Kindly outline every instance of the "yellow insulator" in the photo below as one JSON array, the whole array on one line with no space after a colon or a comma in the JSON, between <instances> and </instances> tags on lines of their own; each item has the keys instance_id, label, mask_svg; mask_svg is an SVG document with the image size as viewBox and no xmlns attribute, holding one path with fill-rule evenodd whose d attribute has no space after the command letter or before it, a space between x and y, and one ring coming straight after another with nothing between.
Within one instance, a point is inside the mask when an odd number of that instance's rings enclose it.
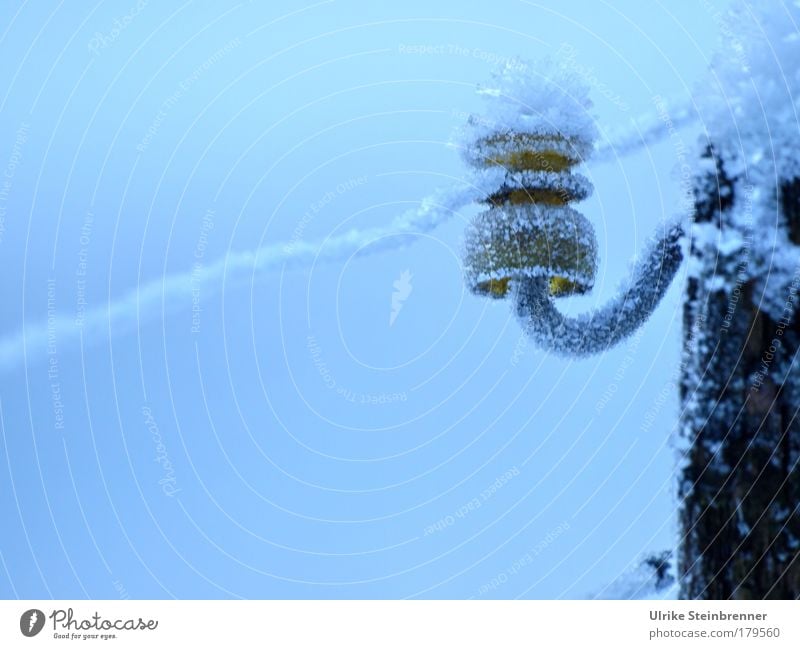
<instances>
[{"instance_id":1,"label":"yellow insulator","mask_svg":"<svg viewBox=\"0 0 800 649\"><path fill-rule=\"evenodd\" d=\"M534 170L561 172L577 164L580 160L579 153L582 149L576 139L558 135L548 135L520 132L504 132L479 139L475 144L475 155L472 162L478 166L498 166L511 171Z\"/></svg>"},{"instance_id":2,"label":"yellow insulator","mask_svg":"<svg viewBox=\"0 0 800 649\"><path fill-rule=\"evenodd\" d=\"M581 293L586 292L586 289L577 283L563 277L554 276L550 279L549 286L550 294L556 297L560 296L569 295L575 293Z\"/></svg>"},{"instance_id":3,"label":"yellow insulator","mask_svg":"<svg viewBox=\"0 0 800 649\"><path fill-rule=\"evenodd\" d=\"M464 260L468 281L473 292L497 298L505 297L510 290L511 280L515 277L549 276L551 294L555 296L586 292L592 287L597 265L597 246L593 229L586 217L570 207L551 208L539 211L531 205L517 206L507 205L484 211L471 223L466 233L466 250Z\"/></svg>"},{"instance_id":4,"label":"yellow insulator","mask_svg":"<svg viewBox=\"0 0 800 649\"><path fill-rule=\"evenodd\" d=\"M584 198L592 186L586 178L572 173L571 168L579 162L580 154L590 149L590 143L564 135L505 131L479 137L467 155L470 162L489 178L497 178L500 186L483 201L491 207L476 217L466 232L466 252L464 258L467 280L474 293L502 299L509 293L514 277L549 277L549 291L555 297L587 292L593 285L597 264L597 246L593 228L584 216L568 205Z\"/></svg>"},{"instance_id":5,"label":"yellow insulator","mask_svg":"<svg viewBox=\"0 0 800 649\"><path fill-rule=\"evenodd\" d=\"M489 196L486 202L496 206L501 206L505 204L517 205L530 204L546 205L555 206L564 205L573 200L573 196L567 191L562 189L556 190L552 189L530 188L525 188L521 189L508 189L497 192Z\"/></svg>"},{"instance_id":6,"label":"yellow insulator","mask_svg":"<svg viewBox=\"0 0 800 649\"><path fill-rule=\"evenodd\" d=\"M500 298L505 297L509 290L510 277L504 277L500 279L491 279L481 282L477 282L473 290L475 293L487 295L494 298Z\"/></svg>"}]
</instances>

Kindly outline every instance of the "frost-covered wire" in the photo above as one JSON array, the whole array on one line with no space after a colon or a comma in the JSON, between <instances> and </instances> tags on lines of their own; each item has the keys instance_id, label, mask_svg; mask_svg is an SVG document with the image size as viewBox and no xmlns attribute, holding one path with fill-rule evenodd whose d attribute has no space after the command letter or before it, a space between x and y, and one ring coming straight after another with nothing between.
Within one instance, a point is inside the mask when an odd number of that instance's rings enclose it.
<instances>
[{"instance_id":1,"label":"frost-covered wire","mask_svg":"<svg viewBox=\"0 0 800 649\"><path fill-rule=\"evenodd\" d=\"M669 135L671 129L683 129L698 121L699 115L695 106L688 102L681 102L677 100L667 101L665 100L658 110L640 115L637 119L631 119L629 124L613 127L605 131L605 139L597 143L590 159L596 162L613 160L633 154L640 150L656 144Z\"/></svg>"},{"instance_id":2,"label":"frost-covered wire","mask_svg":"<svg viewBox=\"0 0 800 649\"><path fill-rule=\"evenodd\" d=\"M84 344L88 346L107 340L109 334L123 334L167 313L191 305L193 292L200 289L206 297L223 290L223 277L229 282L243 281L256 275L286 268L308 267L314 262L334 261L356 255L367 255L409 244L420 234L438 227L460 209L483 197L480 188L468 184L437 192L422 200L418 207L406 211L386 225L363 229L354 229L322 240L273 243L254 250L233 252L200 268L172 274L144 282L122 294L87 309L78 323L74 317L56 314L45 320L32 322L0 339L0 372L11 370L27 361L34 362L43 359L49 337L57 337L59 349L77 348L82 335Z\"/></svg>"}]
</instances>

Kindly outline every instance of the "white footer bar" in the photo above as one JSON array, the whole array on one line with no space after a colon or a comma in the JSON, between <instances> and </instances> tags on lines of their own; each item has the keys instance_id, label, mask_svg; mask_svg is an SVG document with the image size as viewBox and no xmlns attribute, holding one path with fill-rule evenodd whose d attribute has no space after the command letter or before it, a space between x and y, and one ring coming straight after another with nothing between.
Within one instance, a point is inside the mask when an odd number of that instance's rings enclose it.
<instances>
[{"instance_id":1,"label":"white footer bar","mask_svg":"<svg viewBox=\"0 0 800 649\"><path fill-rule=\"evenodd\" d=\"M800 647L800 603L793 601L717 602L511 601L149 601L126 600L122 601L0 601L0 647L97 646L158 648L163 647L271 647L413 648L456 649L510 647L682 647Z\"/></svg>"}]
</instances>

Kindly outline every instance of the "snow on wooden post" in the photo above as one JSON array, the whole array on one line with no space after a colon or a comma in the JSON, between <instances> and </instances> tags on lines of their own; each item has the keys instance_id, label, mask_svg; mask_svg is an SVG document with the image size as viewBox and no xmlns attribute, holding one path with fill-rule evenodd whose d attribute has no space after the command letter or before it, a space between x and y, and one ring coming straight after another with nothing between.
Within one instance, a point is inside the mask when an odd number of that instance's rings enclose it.
<instances>
[{"instance_id":1,"label":"snow on wooden post","mask_svg":"<svg viewBox=\"0 0 800 649\"><path fill-rule=\"evenodd\" d=\"M729 27L708 82L696 98L709 139L695 183L695 213L684 307L684 352L681 388L681 431L688 448L681 472L681 547L678 564L682 597L712 599L799 598L800 594L800 332L800 110L800 42L795 28L800 18L800 3L735 2L725 19Z\"/></svg>"}]
</instances>

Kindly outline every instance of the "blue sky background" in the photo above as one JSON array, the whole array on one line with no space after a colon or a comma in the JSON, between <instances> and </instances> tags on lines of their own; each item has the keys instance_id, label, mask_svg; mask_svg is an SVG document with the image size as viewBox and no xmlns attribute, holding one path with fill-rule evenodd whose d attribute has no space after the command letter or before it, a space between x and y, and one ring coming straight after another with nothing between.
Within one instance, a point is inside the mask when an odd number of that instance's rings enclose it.
<instances>
[{"instance_id":1,"label":"blue sky background","mask_svg":"<svg viewBox=\"0 0 800 649\"><path fill-rule=\"evenodd\" d=\"M7 598L219 598L581 598L597 593L631 569L645 552L673 548L677 541L675 488L677 393L672 383L679 361L681 276L639 337L602 356L576 362L553 357L527 344L508 304L485 301L464 291L459 258L461 233L476 208L468 208L404 248L266 273L232 272L200 289L194 333L190 285L180 301L169 295L156 311L84 331L82 342L54 327L53 349L39 336L1 374L0 516L0 596ZM482 108L474 90L500 58L553 55L566 43L608 93L593 91L600 129L625 128L636 115L654 112L654 95L686 102L708 63L717 32L713 14L694 2L499 2L141 3L131 0L90 4L5 2L0 9L0 171L8 182L2 201L2 336L13 336L48 319L48 279L52 314L74 319L81 293L90 307L102 307L144 284L206 264L271 243L322 238L356 228L382 226L438 188L458 185L466 170L448 141L467 113ZM629 260L660 219L678 211L675 141L666 140L624 158L586 166L596 194L580 207L596 226L602 264L594 292L563 307L576 312L610 297ZM412 291L390 327L393 284L408 269ZM432 46L430 53L408 53L409 46Z\"/></svg>"}]
</instances>

